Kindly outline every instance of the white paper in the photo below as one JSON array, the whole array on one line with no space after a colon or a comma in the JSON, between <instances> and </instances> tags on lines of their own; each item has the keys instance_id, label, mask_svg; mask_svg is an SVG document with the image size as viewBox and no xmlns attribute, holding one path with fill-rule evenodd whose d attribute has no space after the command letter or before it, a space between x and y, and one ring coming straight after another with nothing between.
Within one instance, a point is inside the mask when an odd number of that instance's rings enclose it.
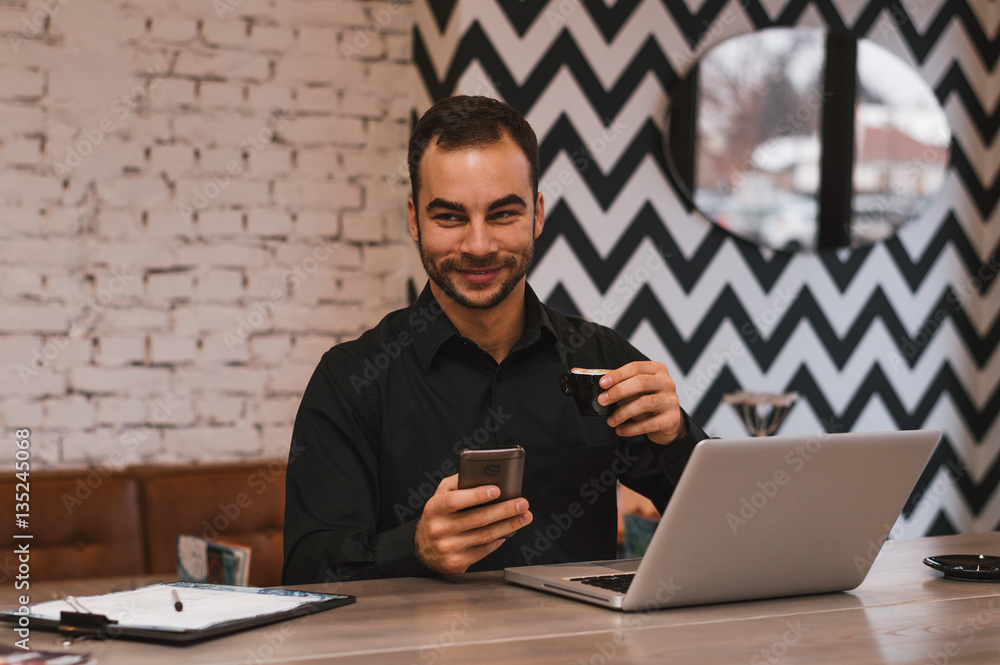
<instances>
[{"instance_id":1,"label":"white paper","mask_svg":"<svg viewBox=\"0 0 1000 665\"><path fill-rule=\"evenodd\" d=\"M59 621L61 612L80 612L81 608L92 614L103 614L123 627L175 631L204 629L222 623L278 613L323 600L328 596L289 591L262 590L250 587L199 587L160 584L129 591L96 596L74 597L72 603L66 600L49 601L32 606L28 616ZM176 590L183 607L182 612L175 609L173 590Z\"/></svg>"}]
</instances>

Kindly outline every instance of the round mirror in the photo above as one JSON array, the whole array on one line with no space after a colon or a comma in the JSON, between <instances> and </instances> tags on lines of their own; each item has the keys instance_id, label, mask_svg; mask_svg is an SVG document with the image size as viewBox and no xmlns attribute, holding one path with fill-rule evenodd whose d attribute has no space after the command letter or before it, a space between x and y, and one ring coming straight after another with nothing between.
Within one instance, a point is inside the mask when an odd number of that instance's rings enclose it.
<instances>
[{"instance_id":1,"label":"round mirror","mask_svg":"<svg viewBox=\"0 0 1000 665\"><path fill-rule=\"evenodd\" d=\"M811 249L861 245L891 236L899 226L917 216L922 205L934 197L942 185L949 160L950 129L944 112L929 85L900 58L872 42L805 28L773 28L727 40L705 53L678 85L671 102L666 151L671 177L688 202L717 224L746 239L777 250Z\"/></svg>"}]
</instances>

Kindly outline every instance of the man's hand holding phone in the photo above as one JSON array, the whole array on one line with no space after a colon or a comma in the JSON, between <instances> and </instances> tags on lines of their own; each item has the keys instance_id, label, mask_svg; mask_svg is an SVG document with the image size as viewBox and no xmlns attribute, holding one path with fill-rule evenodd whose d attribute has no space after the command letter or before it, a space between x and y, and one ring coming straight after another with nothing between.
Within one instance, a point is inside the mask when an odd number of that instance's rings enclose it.
<instances>
[{"instance_id":1,"label":"man's hand holding phone","mask_svg":"<svg viewBox=\"0 0 1000 665\"><path fill-rule=\"evenodd\" d=\"M483 478L473 470L477 468L475 455L463 455L460 465L460 473L444 478L439 484L435 493L426 503L414 535L415 554L427 567L441 573L452 574L463 573L473 564L499 548L507 538L532 520L527 501L519 496L523 451L520 455L520 464L514 463L511 469L508 462L502 462L499 469L478 465L495 482L487 484L477 484ZM509 496L512 491L515 498L502 499L502 490L507 490Z\"/></svg>"}]
</instances>

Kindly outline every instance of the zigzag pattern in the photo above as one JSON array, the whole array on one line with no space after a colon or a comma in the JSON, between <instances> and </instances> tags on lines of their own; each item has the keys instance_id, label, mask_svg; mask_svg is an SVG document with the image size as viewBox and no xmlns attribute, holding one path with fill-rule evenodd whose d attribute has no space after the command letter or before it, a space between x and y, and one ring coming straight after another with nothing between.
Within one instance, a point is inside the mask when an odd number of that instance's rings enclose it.
<instances>
[{"instance_id":1,"label":"zigzag pattern","mask_svg":"<svg viewBox=\"0 0 1000 665\"><path fill-rule=\"evenodd\" d=\"M794 257L785 253L771 253L769 259L757 245L734 238L714 226L692 256L686 258L651 203L643 202L608 254L602 257L564 200L560 200L546 213L546 232L536 242L536 256L539 263L558 239L566 240L601 292L606 291L642 242L648 238L658 247L662 256L669 257L667 265L686 293L690 293L724 243L731 242L747 265L751 266L753 275L763 292L769 292ZM982 261L953 213L949 212L919 257L912 258L897 235L883 243L900 275L912 291L918 291L944 252L949 250L959 257L965 274L956 281L963 286L969 285L965 275L975 277L978 284L975 289L979 296L987 292L997 276L996 269L989 266L1000 266L1000 244ZM816 257L841 293L845 292L872 256L873 248L868 246L849 253L844 260L835 252L818 253Z\"/></svg>"},{"instance_id":2,"label":"zigzag pattern","mask_svg":"<svg viewBox=\"0 0 1000 665\"><path fill-rule=\"evenodd\" d=\"M981 409L974 406L951 367L945 363L927 386L922 396L913 407L907 409L901 402L881 367L874 366L857 387L851 398L842 409L835 409L829 402L824 391L805 367L800 367L790 379L787 389L799 392L799 400L794 409L808 408L824 432L851 431L873 399L877 397L885 410L890 413L897 423L894 427L900 429L916 429L933 425L941 429L948 429L939 424L928 423L928 416L939 402L947 398L965 423L971 423L970 432L979 437L988 430L995 411L1000 404L1000 391L995 391ZM723 394L741 389L741 383L728 366L721 369L710 385L702 389L704 396L699 407L688 410L692 417L698 422L709 422L718 408ZM968 466L952 449L949 453L939 449L936 454L940 458L959 460L963 466ZM999 458L982 474L988 477L1000 462ZM990 493L996 489L995 484L982 490Z\"/></svg>"},{"instance_id":3,"label":"zigzag pattern","mask_svg":"<svg viewBox=\"0 0 1000 665\"><path fill-rule=\"evenodd\" d=\"M512 76L481 26L477 21L462 38L452 64L444 78L438 81L421 33L414 34L414 61L431 98L438 99L453 94L458 80L471 62L476 61L508 103L529 114L534 102L560 69L565 68L571 72L600 118L611 118L617 115L623 103L646 74L651 73L659 79L665 90L673 87L678 79L677 73L654 39L650 38L639 47L630 65L621 75L612 89L606 90L575 41L565 32L561 33L522 85Z\"/></svg>"},{"instance_id":4,"label":"zigzag pattern","mask_svg":"<svg viewBox=\"0 0 1000 665\"><path fill-rule=\"evenodd\" d=\"M952 64L947 73L940 79L935 92L940 104L944 105L949 95L954 94L961 100L963 106L974 122L983 144L992 144L1000 125L1000 105L995 105L993 113L987 113L965 75L957 64Z\"/></svg>"},{"instance_id":5,"label":"zigzag pattern","mask_svg":"<svg viewBox=\"0 0 1000 665\"><path fill-rule=\"evenodd\" d=\"M825 21L829 30L857 37L869 36L881 18L887 18L897 29L918 62L922 62L952 23L962 27L979 57L992 70L1000 57L1000 36L990 39L968 0L950 0L941 4L940 10L922 34L915 25L903 0L871 0L850 26L846 24L834 0L790 0L773 19L759 0L703 0L695 13L690 11L685 0L660 0L668 15L692 50L716 29L716 24L729 18L728 12L744 14L753 28L760 29L773 26L789 26L799 24L811 8ZM547 19L550 28L554 31L573 19L577 3L529 3L518 0L495 0L519 37L524 37L532 25ZM620 0L610 7L602 0L582 0L582 4L593 23L600 30L606 44L614 41L632 16L640 10L646 0ZM460 3L455 0L427 0L437 26L437 37L441 36ZM461 49L450 44L450 51L457 54Z\"/></svg>"},{"instance_id":6,"label":"zigzag pattern","mask_svg":"<svg viewBox=\"0 0 1000 665\"><path fill-rule=\"evenodd\" d=\"M955 297L950 288L932 307L933 313L920 328L918 335L910 336L894 311L887 297L879 288L853 321L847 335L839 335L834 331L809 289L805 287L783 313L777 328L765 339L751 315L747 312L728 284L721 291L707 314L701 318L694 336L687 340L682 338L653 292L644 286L616 326L623 335L630 336L641 322L648 320L655 328L664 345L677 355L679 368L686 373L711 341L711 333L727 320L750 341L747 348L761 370L766 372L788 343L797 328L807 322L836 368L841 370L857 350L859 342L876 320L882 324L896 343L895 351L911 368L919 362L936 335L942 330L943 320L948 319L981 370L1000 339L1000 320L984 338L977 335L966 314L953 304Z\"/></svg>"},{"instance_id":7,"label":"zigzag pattern","mask_svg":"<svg viewBox=\"0 0 1000 665\"><path fill-rule=\"evenodd\" d=\"M996 101L1000 30L982 25L969 0L947 0L916 20L903 0L787 0L780 8L765 0L636 0L527 3L516 0L425 0L414 34L414 59L430 100L456 93L471 71L529 117L540 138L541 188L548 204L546 230L538 240L531 280L540 297L563 311L603 320L670 365L683 403L694 418L723 434L739 433L739 420L721 400L724 393L742 389L795 390L801 395L784 428L825 430L939 428L943 441L899 520L907 536L1000 527L1000 328L1000 178L995 167L1000 108ZM832 31L892 44L930 81L955 130L944 195L895 236L873 247L805 255L770 252L704 223L673 190L665 164L662 117L674 83L696 55L730 35L756 28L814 22L817 17Z\"/></svg>"},{"instance_id":8,"label":"zigzag pattern","mask_svg":"<svg viewBox=\"0 0 1000 665\"><path fill-rule=\"evenodd\" d=\"M995 208L1000 195L1000 178L995 179L991 184L981 183L968 159L967 159L957 140L953 140L951 144L951 165L975 202L981 215L985 218L990 216Z\"/></svg>"},{"instance_id":9,"label":"zigzag pattern","mask_svg":"<svg viewBox=\"0 0 1000 665\"><path fill-rule=\"evenodd\" d=\"M518 85L480 25L477 21L463 37L448 72L442 81L436 78L419 30L414 37L415 61L431 97L436 100L453 93L460 77L472 62L477 62L507 102L528 114L545 89L563 68L569 71L603 125L610 125L643 79L651 74L661 83L666 95L679 76L654 39L649 39L636 50L633 58L610 90L605 90L589 65L585 54L566 32L560 34L522 85ZM597 169L589 169L583 174L591 188L605 207L621 188L622 177L635 168L635 162L651 155L664 165L662 134L651 120L633 138L633 147L602 181ZM991 183L982 183L958 141L951 142L952 167L984 217L989 217L1000 199L1000 176ZM587 162L595 161L586 148L587 142L578 135L569 120L560 119L544 138L540 147L543 170L559 150L568 147L575 152L583 151ZM978 125L983 124L981 132L985 144L991 142L996 130L990 127L984 111L973 93L961 94L963 90L972 88L955 64L937 87L939 99L953 88L960 91L962 103L974 102L968 110Z\"/></svg>"}]
</instances>

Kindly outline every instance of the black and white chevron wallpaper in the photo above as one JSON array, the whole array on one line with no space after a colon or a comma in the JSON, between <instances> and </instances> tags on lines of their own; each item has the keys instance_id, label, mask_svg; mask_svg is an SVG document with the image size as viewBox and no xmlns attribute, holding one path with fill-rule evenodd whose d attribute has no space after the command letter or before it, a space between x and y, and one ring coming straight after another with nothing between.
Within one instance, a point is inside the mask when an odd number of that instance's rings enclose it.
<instances>
[{"instance_id":1,"label":"black and white chevron wallpaper","mask_svg":"<svg viewBox=\"0 0 1000 665\"><path fill-rule=\"evenodd\" d=\"M742 435L746 430L721 395L734 390L797 391L800 397L779 433L935 428L944 431L944 441L891 535L901 537L993 530L1000 526L1000 353L1000 279L1000 178L1000 102L1000 4L994 0L739 0L425 0L418 2L413 52L422 83L417 111L450 94L485 94L501 98L523 111L539 135L548 218L529 280L542 299L566 312L577 312L618 329L643 351L670 366L683 406L714 435ZM920 218L890 240L859 250L794 254L773 253L729 235L686 208L667 179L661 140L670 89L698 55L728 37L777 25L819 27L872 40L908 61L934 89L952 127L951 162L942 193Z\"/></svg>"}]
</instances>

